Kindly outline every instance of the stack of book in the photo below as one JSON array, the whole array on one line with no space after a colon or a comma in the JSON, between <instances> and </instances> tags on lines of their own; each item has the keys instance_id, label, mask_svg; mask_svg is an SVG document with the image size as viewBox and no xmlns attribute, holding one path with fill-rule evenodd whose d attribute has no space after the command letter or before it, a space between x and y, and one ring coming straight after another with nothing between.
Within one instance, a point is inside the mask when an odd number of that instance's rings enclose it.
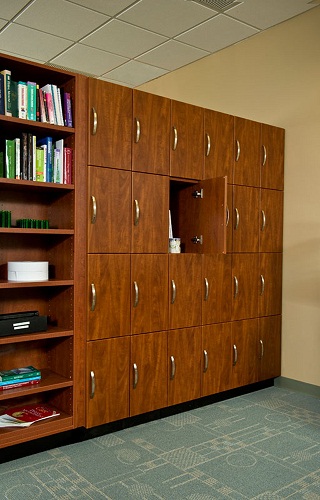
<instances>
[{"instance_id":1,"label":"stack of book","mask_svg":"<svg viewBox=\"0 0 320 500\"><path fill-rule=\"evenodd\" d=\"M39 121L62 126L73 127L72 109L71 94L54 84L47 84L40 88L36 82L30 81L18 81L12 79L11 70L5 69L0 72L0 114L28 120Z\"/></svg>"},{"instance_id":2,"label":"stack of book","mask_svg":"<svg viewBox=\"0 0 320 500\"><path fill-rule=\"evenodd\" d=\"M4 370L0 371L0 390L10 389L37 384L41 381L41 371L33 366L28 366L26 367L16 368L9 370Z\"/></svg>"}]
</instances>

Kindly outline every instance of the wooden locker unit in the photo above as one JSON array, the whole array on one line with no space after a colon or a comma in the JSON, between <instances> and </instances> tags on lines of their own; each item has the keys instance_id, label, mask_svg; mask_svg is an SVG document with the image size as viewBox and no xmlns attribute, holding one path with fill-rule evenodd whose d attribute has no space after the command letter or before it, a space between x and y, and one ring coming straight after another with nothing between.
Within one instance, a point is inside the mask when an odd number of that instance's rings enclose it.
<instances>
[{"instance_id":1,"label":"wooden locker unit","mask_svg":"<svg viewBox=\"0 0 320 500\"><path fill-rule=\"evenodd\" d=\"M169 175L169 171L170 161L169 157L170 151L169 145L170 137L170 100L166 98L133 89L133 130L132 153L132 170L136 171L156 174Z\"/></svg>"},{"instance_id":2,"label":"wooden locker unit","mask_svg":"<svg viewBox=\"0 0 320 500\"><path fill-rule=\"evenodd\" d=\"M124 373L129 372L129 380L123 376L119 394L128 396L129 408L123 403L124 415L133 416L268 379L280 374L282 231L283 196L279 179L273 183L271 169L278 169L274 176L283 176L283 152L276 149L283 146L283 131L257 122L134 90L131 120L132 144L131 169L123 166L119 169L116 159L88 168L105 170L112 180L104 182L99 173L97 208L102 204L104 225L88 229L88 262L119 254L118 264L114 263L114 276L104 277L112 288L116 288L116 276L127 276L129 257L131 278L129 287L131 314L129 335L122 328L118 338L92 341L87 337L91 353L87 365L87 401L90 396L90 364L95 367L95 380L98 387L100 375L94 359L94 343L127 340ZM168 255L169 209L171 213L173 236L181 238L181 253ZM87 427L116 419L105 410L103 418L94 419L95 403L91 401ZM108 235L117 234L123 213L127 224L122 224L121 248L115 250ZM114 297L111 292L108 313L122 314L112 305ZM92 214L92 201L88 192L88 225ZM117 97L114 106L121 108L120 90L113 89ZM112 200L107 200L109 186L112 190ZM273 363L270 357L273 349L276 357ZM88 290L90 300L90 279L87 280ZM119 125L116 114L115 132ZM102 381L107 375L101 370ZM111 378L117 375L110 369ZM98 229L98 237L91 233ZM128 286L123 278L122 287ZM111 357L112 347L107 349Z\"/></svg>"},{"instance_id":3,"label":"wooden locker unit","mask_svg":"<svg viewBox=\"0 0 320 500\"><path fill-rule=\"evenodd\" d=\"M90 122L88 128L88 165L108 167L131 170L132 123L132 90L128 88L111 83L92 78L88 78L88 110L90 117Z\"/></svg>"},{"instance_id":4,"label":"wooden locker unit","mask_svg":"<svg viewBox=\"0 0 320 500\"><path fill-rule=\"evenodd\" d=\"M171 133L170 166L170 176L175 177L198 180L203 179L204 171L204 112L203 108L178 101L171 100Z\"/></svg>"},{"instance_id":5,"label":"wooden locker unit","mask_svg":"<svg viewBox=\"0 0 320 500\"><path fill-rule=\"evenodd\" d=\"M158 332L132 336L131 341L131 361L130 384L130 415L132 416L168 406L167 391L168 374L167 367L167 331Z\"/></svg>"},{"instance_id":6,"label":"wooden locker unit","mask_svg":"<svg viewBox=\"0 0 320 500\"><path fill-rule=\"evenodd\" d=\"M232 357L232 322L222 323L206 325L202 327L202 375L201 396L207 396L226 391L233 388L231 363Z\"/></svg>"},{"instance_id":7,"label":"wooden locker unit","mask_svg":"<svg viewBox=\"0 0 320 500\"><path fill-rule=\"evenodd\" d=\"M132 334L136 334L167 330L168 326L168 254L131 254L131 330ZM126 305L128 310L128 302Z\"/></svg>"},{"instance_id":8,"label":"wooden locker unit","mask_svg":"<svg viewBox=\"0 0 320 500\"><path fill-rule=\"evenodd\" d=\"M172 405L198 398L201 396L201 327L188 328L173 330L169 330L168 335L168 404Z\"/></svg>"}]
</instances>

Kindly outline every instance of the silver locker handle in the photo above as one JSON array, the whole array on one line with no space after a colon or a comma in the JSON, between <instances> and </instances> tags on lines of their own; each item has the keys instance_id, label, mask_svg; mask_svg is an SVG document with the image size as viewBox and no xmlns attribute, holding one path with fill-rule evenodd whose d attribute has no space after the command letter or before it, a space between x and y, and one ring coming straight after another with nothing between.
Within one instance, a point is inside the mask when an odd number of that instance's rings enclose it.
<instances>
[{"instance_id":1,"label":"silver locker handle","mask_svg":"<svg viewBox=\"0 0 320 500\"><path fill-rule=\"evenodd\" d=\"M235 366L238 360L238 353L236 344L234 344L233 347L233 356L234 354L233 362L233 366Z\"/></svg>"},{"instance_id":2,"label":"silver locker handle","mask_svg":"<svg viewBox=\"0 0 320 500\"><path fill-rule=\"evenodd\" d=\"M136 281L134 281L134 290L135 296L133 306L135 309L138 305L139 301L139 289L138 285Z\"/></svg>"},{"instance_id":3,"label":"silver locker handle","mask_svg":"<svg viewBox=\"0 0 320 500\"><path fill-rule=\"evenodd\" d=\"M240 145L240 144L239 140L236 140L236 156L235 161L239 161L240 157L241 150Z\"/></svg>"},{"instance_id":4,"label":"silver locker handle","mask_svg":"<svg viewBox=\"0 0 320 500\"><path fill-rule=\"evenodd\" d=\"M91 283L91 311L94 311L96 306L96 293L95 284L93 283Z\"/></svg>"},{"instance_id":5,"label":"silver locker handle","mask_svg":"<svg viewBox=\"0 0 320 500\"><path fill-rule=\"evenodd\" d=\"M174 136L173 143L173 148L172 146L173 151L175 151L177 147L178 141L178 134L177 129L174 125L173 128L173 132Z\"/></svg>"},{"instance_id":6,"label":"silver locker handle","mask_svg":"<svg viewBox=\"0 0 320 500\"><path fill-rule=\"evenodd\" d=\"M207 278L204 278L205 292L204 300L207 301L209 297L209 283Z\"/></svg>"},{"instance_id":7,"label":"silver locker handle","mask_svg":"<svg viewBox=\"0 0 320 500\"><path fill-rule=\"evenodd\" d=\"M171 298L171 304L174 304L176 299L176 285L174 280L171 280L172 295Z\"/></svg>"},{"instance_id":8,"label":"silver locker handle","mask_svg":"<svg viewBox=\"0 0 320 500\"><path fill-rule=\"evenodd\" d=\"M92 106L93 120L92 135L96 135L97 131L98 121L98 116L95 108L93 107Z\"/></svg>"},{"instance_id":9,"label":"silver locker handle","mask_svg":"<svg viewBox=\"0 0 320 500\"><path fill-rule=\"evenodd\" d=\"M135 389L137 387L138 381L138 368L136 363L134 363L133 366L133 388Z\"/></svg>"},{"instance_id":10,"label":"silver locker handle","mask_svg":"<svg viewBox=\"0 0 320 500\"><path fill-rule=\"evenodd\" d=\"M92 195L91 198L92 206L92 210L91 223L94 224L95 224L97 216L97 205L95 196Z\"/></svg>"},{"instance_id":11,"label":"silver locker handle","mask_svg":"<svg viewBox=\"0 0 320 500\"><path fill-rule=\"evenodd\" d=\"M93 370L91 370L90 375L91 388L90 393L90 399L93 399L95 394L95 374Z\"/></svg>"},{"instance_id":12,"label":"silver locker handle","mask_svg":"<svg viewBox=\"0 0 320 500\"><path fill-rule=\"evenodd\" d=\"M176 370L175 360L174 356L170 356L171 369L170 378L172 380L174 379Z\"/></svg>"},{"instance_id":13,"label":"silver locker handle","mask_svg":"<svg viewBox=\"0 0 320 500\"><path fill-rule=\"evenodd\" d=\"M234 297L235 299L238 295L239 291L239 284L238 280L236 276L234 276Z\"/></svg>"},{"instance_id":14,"label":"silver locker handle","mask_svg":"<svg viewBox=\"0 0 320 500\"><path fill-rule=\"evenodd\" d=\"M135 143L138 143L140 139L141 132L141 128L139 119L135 118L136 126L136 130Z\"/></svg>"},{"instance_id":15,"label":"silver locker handle","mask_svg":"<svg viewBox=\"0 0 320 500\"><path fill-rule=\"evenodd\" d=\"M206 373L208 369L208 353L205 349L203 352L204 358L204 367L203 372Z\"/></svg>"},{"instance_id":16,"label":"silver locker handle","mask_svg":"<svg viewBox=\"0 0 320 500\"><path fill-rule=\"evenodd\" d=\"M207 145L206 152L206 157L208 157L210 153L211 149L211 141L210 136L207 132L206 134Z\"/></svg>"}]
</instances>

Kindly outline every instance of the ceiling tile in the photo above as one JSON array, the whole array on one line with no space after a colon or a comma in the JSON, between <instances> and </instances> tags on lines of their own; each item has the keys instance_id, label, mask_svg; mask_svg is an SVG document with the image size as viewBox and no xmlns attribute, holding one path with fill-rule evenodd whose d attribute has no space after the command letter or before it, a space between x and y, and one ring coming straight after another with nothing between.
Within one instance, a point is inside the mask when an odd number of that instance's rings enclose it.
<instances>
[{"instance_id":1,"label":"ceiling tile","mask_svg":"<svg viewBox=\"0 0 320 500\"><path fill-rule=\"evenodd\" d=\"M28 2L27 0L18 0L12 1L4 0L0 0L0 6L1 18L8 20L9 20L17 14Z\"/></svg>"},{"instance_id":2,"label":"ceiling tile","mask_svg":"<svg viewBox=\"0 0 320 500\"><path fill-rule=\"evenodd\" d=\"M36 0L33 4L14 20L16 23L36 29L71 40L76 41L95 29L111 18L103 14L92 11L71 3L64 0Z\"/></svg>"},{"instance_id":3,"label":"ceiling tile","mask_svg":"<svg viewBox=\"0 0 320 500\"><path fill-rule=\"evenodd\" d=\"M139 57L136 60L169 70L174 70L210 54L210 53L174 40L169 40L169 41L154 49L153 49Z\"/></svg>"},{"instance_id":4,"label":"ceiling tile","mask_svg":"<svg viewBox=\"0 0 320 500\"><path fill-rule=\"evenodd\" d=\"M57 54L63 51L70 46L71 42L67 40L58 38L58 37L15 24L10 24L0 35L0 50L10 50L10 52L23 57L30 58L45 62Z\"/></svg>"},{"instance_id":5,"label":"ceiling tile","mask_svg":"<svg viewBox=\"0 0 320 500\"><path fill-rule=\"evenodd\" d=\"M177 39L194 46L213 53L259 32L258 30L244 24L221 14L177 37Z\"/></svg>"},{"instance_id":6,"label":"ceiling tile","mask_svg":"<svg viewBox=\"0 0 320 500\"><path fill-rule=\"evenodd\" d=\"M129 59L94 48L79 44L77 44L53 59L49 62L83 73L99 76L112 69L128 61Z\"/></svg>"},{"instance_id":7,"label":"ceiling tile","mask_svg":"<svg viewBox=\"0 0 320 500\"><path fill-rule=\"evenodd\" d=\"M167 36L172 37L212 17L217 13L213 10L192 2L184 0L142 0L133 6L120 15L119 18L136 25Z\"/></svg>"},{"instance_id":8,"label":"ceiling tile","mask_svg":"<svg viewBox=\"0 0 320 500\"><path fill-rule=\"evenodd\" d=\"M81 43L94 47L109 51L121 55L129 57L135 57L148 50L166 41L166 38L162 36L131 25L118 20L112 20L94 33L83 39Z\"/></svg>"},{"instance_id":9,"label":"ceiling tile","mask_svg":"<svg viewBox=\"0 0 320 500\"><path fill-rule=\"evenodd\" d=\"M73 3L78 4L93 10L99 12L112 16L113 16L119 13L137 0L107 0L109 1L103 0L67 0Z\"/></svg>"},{"instance_id":10,"label":"ceiling tile","mask_svg":"<svg viewBox=\"0 0 320 500\"><path fill-rule=\"evenodd\" d=\"M316 5L310 4L310 0L267 0L246 0L246 1L235 7L228 10L228 15L248 23L261 29L265 29L288 19L312 8Z\"/></svg>"},{"instance_id":11,"label":"ceiling tile","mask_svg":"<svg viewBox=\"0 0 320 500\"><path fill-rule=\"evenodd\" d=\"M0 29L4 27L5 25L6 23L7 25L7 20L1 19L0 20Z\"/></svg>"},{"instance_id":12,"label":"ceiling tile","mask_svg":"<svg viewBox=\"0 0 320 500\"><path fill-rule=\"evenodd\" d=\"M125 64L103 75L104 79L121 82L123 84L128 85L134 87L163 75L168 72L166 70L158 68L141 63L137 61L130 61Z\"/></svg>"}]
</instances>

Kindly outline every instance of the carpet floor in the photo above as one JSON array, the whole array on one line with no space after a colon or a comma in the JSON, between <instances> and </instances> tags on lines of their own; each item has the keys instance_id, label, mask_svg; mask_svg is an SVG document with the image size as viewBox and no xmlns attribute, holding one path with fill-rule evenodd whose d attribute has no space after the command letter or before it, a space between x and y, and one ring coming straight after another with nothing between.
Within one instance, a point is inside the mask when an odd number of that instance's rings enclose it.
<instances>
[{"instance_id":1,"label":"carpet floor","mask_svg":"<svg viewBox=\"0 0 320 500\"><path fill-rule=\"evenodd\" d=\"M74 444L70 444L0 464L0 499L12 500L91 499L130 500L180 500L249 499L270 500L287 499L320 500L320 399L280 388L270 387L258 391L97 437Z\"/></svg>"}]
</instances>

